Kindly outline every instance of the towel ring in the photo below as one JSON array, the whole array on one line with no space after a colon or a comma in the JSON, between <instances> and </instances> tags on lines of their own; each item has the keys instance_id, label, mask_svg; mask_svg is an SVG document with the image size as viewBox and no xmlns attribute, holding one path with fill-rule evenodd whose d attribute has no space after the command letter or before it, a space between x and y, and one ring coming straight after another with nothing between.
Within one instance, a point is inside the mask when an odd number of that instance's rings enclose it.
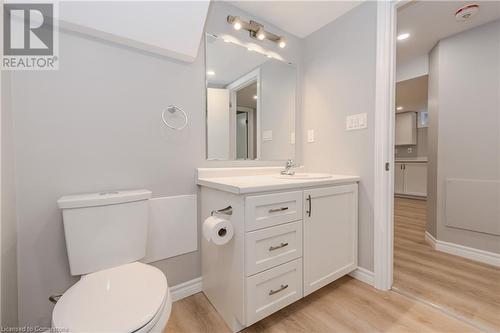
<instances>
[{"instance_id":1,"label":"towel ring","mask_svg":"<svg viewBox=\"0 0 500 333\"><path fill-rule=\"evenodd\" d=\"M162 119L164 124L168 127L175 130L181 130L185 128L187 126L188 122L188 117L185 111L178 107L174 105L169 105L162 113ZM178 127L174 126L168 122L165 118L165 114L166 110L172 114L178 111L179 111L183 114L184 118L185 119L183 124L182 125Z\"/></svg>"}]
</instances>

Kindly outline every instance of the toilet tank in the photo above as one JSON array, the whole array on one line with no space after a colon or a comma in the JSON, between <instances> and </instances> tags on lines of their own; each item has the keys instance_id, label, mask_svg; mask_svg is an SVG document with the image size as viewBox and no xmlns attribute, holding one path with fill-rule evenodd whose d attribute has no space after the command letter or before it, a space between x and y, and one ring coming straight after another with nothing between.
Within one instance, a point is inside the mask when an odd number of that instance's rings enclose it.
<instances>
[{"instance_id":1,"label":"toilet tank","mask_svg":"<svg viewBox=\"0 0 500 333\"><path fill-rule=\"evenodd\" d=\"M58 205L62 210L66 245L71 274L78 275L86 274L139 260L145 256L147 237L147 231L149 207L148 201L151 197L151 190L133 190L131 191L120 191L75 195L65 196L58 200Z\"/></svg>"}]
</instances>

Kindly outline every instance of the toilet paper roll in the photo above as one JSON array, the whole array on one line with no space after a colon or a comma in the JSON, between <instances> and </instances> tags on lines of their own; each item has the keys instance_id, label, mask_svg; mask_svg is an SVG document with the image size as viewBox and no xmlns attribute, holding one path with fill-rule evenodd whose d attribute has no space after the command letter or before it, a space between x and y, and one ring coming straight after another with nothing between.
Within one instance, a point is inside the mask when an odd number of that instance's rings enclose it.
<instances>
[{"instance_id":1,"label":"toilet paper roll","mask_svg":"<svg viewBox=\"0 0 500 333\"><path fill-rule=\"evenodd\" d=\"M203 235L207 241L212 242L216 245L223 245L227 243L232 239L234 232L231 222L225 219L215 216L210 216L204 221L203 226Z\"/></svg>"}]
</instances>

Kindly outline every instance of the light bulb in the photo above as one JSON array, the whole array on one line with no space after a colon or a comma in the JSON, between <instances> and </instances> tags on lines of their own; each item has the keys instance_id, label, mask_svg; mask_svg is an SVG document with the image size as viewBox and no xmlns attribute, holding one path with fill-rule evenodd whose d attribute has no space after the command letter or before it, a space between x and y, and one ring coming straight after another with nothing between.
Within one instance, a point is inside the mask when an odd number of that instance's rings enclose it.
<instances>
[{"instance_id":1,"label":"light bulb","mask_svg":"<svg viewBox=\"0 0 500 333\"><path fill-rule=\"evenodd\" d=\"M404 110L403 109L403 107L401 106L399 106L395 109L398 111Z\"/></svg>"},{"instance_id":2,"label":"light bulb","mask_svg":"<svg viewBox=\"0 0 500 333\"><path fill-rule=\"evenodd\" d=\"M237 17L235 17L233 23L233 28L236 30L240 30L242 28L242 24L239 18Z\"/></svg>"},{"instance_id":3,"label":"light bulb","mask_svg":"<svg viewBox=\"0 0 500 333\"><path fill-rule=\"evenodd\" d=\"M278 40L278 44L280 48L284 48L286 45L286 41L284 37L280 37L279 42Z\"/></svg>"},{"instance_id":4,"label":"light bulb","mask_svg":"<svg viewBox=\"0 0 500 333\"><path fill-rule=\"evenodd\" d=\"M264 29L261 27L260 27L257 32L256 35L259 40L264 40L266 37Z\"/></svg>"},{"instance_id":5,"label":"light bulb","mask_svg":"<svg viewBox=\"0 0 500 333\"><path fill-rule=\"evenodd\" d=\"M399 35L398 34L397 39L400 41L407 39L411 36L410 35L409 33L403 33Z\"/></svg>"},{"instance_id":6,"label":"light bulb","mask_svg":"<svg viewBox=\"0 0 500 333\"><path fill-rule=\"evenodd\" d=\"M209 76L214 76L215 75L215 71L211 70L210 70L205 73Z\"/></svg>"}]
</instances>

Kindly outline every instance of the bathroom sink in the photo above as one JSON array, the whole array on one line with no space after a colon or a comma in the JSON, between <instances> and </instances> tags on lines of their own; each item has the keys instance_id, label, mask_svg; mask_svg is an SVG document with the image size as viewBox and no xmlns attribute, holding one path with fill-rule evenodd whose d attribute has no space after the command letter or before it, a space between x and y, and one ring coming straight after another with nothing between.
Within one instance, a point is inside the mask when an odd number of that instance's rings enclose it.
<instances>
[{"instance_id":1,"label":"bathroom sink","mask_svg":"<svg viewBox=\"0 0 500 333\"><path fill-rule=\"evenodd\" d=\"M308 179L312 180L319 179L325 179L333 177L331 176L333 175L322 173L296 173L293 175L285 175L279 174L281 175L275 175L274 178L287 179L303 180Z\"/></svg>"}]
</instances>

